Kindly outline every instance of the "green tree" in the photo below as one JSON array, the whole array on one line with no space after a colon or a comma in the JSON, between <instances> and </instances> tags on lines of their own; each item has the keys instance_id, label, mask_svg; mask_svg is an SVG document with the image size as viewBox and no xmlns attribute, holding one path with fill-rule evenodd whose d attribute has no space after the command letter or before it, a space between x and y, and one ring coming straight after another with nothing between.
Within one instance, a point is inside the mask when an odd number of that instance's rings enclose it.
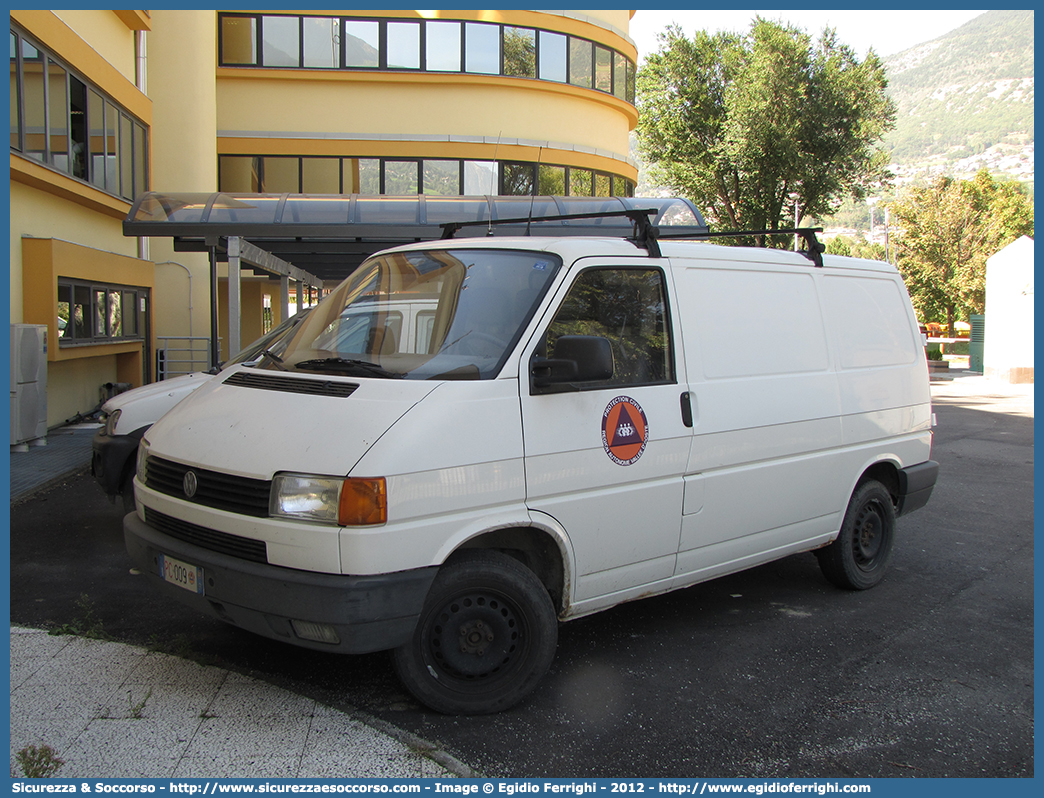
<instances>
[{"instance_id":1,"label":"green tree","mask_svg":"<svg viewBox=\"0 0 1044 798\"><path fill-rule=\"evenodd\" d=\"M884 261L886 257L886 250L883 245L855 239L845 236L837 236L827 241L826 252L830 254L840 255L846 257L861 258L880 261Z\"/></svg>"},{"instance_id":2,"label":"green tree","mask_svg":"<svg viewBox=\"0 0 1044 798\"><path fill-rule=\"evenodd\" d=\"M820 217L835 211L847 196L864 197L870 184L886 179L886 155L874 146L894 124L894 106L885 94L886 82L883 64L872 51L862 62L827 28L816 45L803 31L758 17L747 34L697 32L690 40L674 25L661 34L659 51L647 58L637 77L639 120L637 131L639 148L657 180L695 201L711 224L726 229L757 230L792 226L793 192L799 196L803 217ZM789 239L770 241L758 239L758 245L789 246Z\"/></svg>"},{"instance_id":3,"label":"green tree","mask_svg":"<svg viewBox=\"0 0 1044 798\"><path fill-rule=\"evenodd\" d=\"M996 181L987 170L982 170L971 180L956 180L950 177L941 177L928 187L914 187L902 193L891 209L899 230L896 240L897 262L921 321L945 322L952 338L955 321L984 312L986 259L1024 234L1033 236L1033 206L1018 183Z\"/></svg>"}]
</instances>

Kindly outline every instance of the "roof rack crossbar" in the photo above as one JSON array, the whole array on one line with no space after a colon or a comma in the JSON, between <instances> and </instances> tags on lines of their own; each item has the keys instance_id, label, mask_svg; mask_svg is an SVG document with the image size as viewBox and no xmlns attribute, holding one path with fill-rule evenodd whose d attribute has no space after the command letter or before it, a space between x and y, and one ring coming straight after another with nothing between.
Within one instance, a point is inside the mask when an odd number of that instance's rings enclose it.
<instances>
[{"instance_id":1,"label":"roof rack crossbar","mask_svg":"<svg viewBox=\"0 0 1044 798\"><path fill-rule=\"evenodd\" d=\"M823 232L822 226L813 228L784 228L768 230L740 231L719 231L694 234L673 234L669 232L659 231L660 238L683 238L693 240L709 238L775 235L801 235L806 248L799 251L804 255L817 267L823 268L822 254L826 251L826 245L817 239L816 234Z\"/></svg>"},{"instance_id":2,"label":"roof rack crossbar","mask_svg":"<svg viewBox=\"0 0 1044 798\"><path fill-rule=\"evenodd\" d=\"M465 227L516 224L526 224L527 235L533 223L601 218L626 217L632 221L632 236L636 244L647 249L651 257L660 257L660 251L657 243L658 229L651 221L651 217L658 209L649 208L570 214L480 220L444 223L440 225L443 231L442 240L452 239L457 231Z\"/></svg>"}]
</instances>

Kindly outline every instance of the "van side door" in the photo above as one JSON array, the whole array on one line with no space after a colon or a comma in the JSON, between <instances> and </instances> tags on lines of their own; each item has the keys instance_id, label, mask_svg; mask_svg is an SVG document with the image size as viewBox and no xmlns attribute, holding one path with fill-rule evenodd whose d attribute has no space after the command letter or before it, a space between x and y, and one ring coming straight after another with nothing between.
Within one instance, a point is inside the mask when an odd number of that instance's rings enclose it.
<instances>
[{"instance_id":1,"label":"van side door","mask_svg":"<svg viewBox=\"0 0 1044 798\"><path fill-rule=\"evenodd\" d=\"M821 275L810 266L794 268L766 263L691 260L674 260L694 421L693 447L685 479L685 494L677 586L744 568L826 542L836 532L853 477L839 451L842 442L839 393L816 282Z\"/></svg>"},{"instance_id":2,"label":"van side door","mask_svg":"<svg viewBox=\"0 0 1044 798\"><path fill-rule=\"evenodd\" d=\"M677 316L671 305L670 273L665 261L646 258L623 262L585 259L569 275L523 353L520 378L528 508L552 517L568 534L575 560L573 587L574 614L609 605L649 590L666 589L674 573L680 530L683 473L689 454L691 430L685 423L680 400L685 389ZM610 377L601 379L570 380L567 354L590 345L606 341L612 353Z\"/></svg>"}]
</instances>

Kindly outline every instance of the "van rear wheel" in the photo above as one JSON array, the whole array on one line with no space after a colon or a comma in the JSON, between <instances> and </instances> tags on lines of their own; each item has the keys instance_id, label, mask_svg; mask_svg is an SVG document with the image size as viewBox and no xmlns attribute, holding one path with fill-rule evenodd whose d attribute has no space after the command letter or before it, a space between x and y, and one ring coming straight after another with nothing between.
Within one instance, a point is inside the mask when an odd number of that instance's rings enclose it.
<instances>
[{"instance_id":1,"label":"van rear wheel","mask_svg":"<svg viewBox=\"0 0 1044 798\"><path fill-rule=\"evenodd\" d=\"M411 641L392 652L396 672L409 691L427 707L448 714L488 714L509 708L530 693L549 668L557 645L557 616L548 592L535 574L516 560L498 551L472 550L442 566L432 585Z\"/></svg>"},{"instance_id":2,"label":"van rear wheel","mask_svg":"<svg viewBox=\"0 0 1044 798\"><path fill-rule=\"evenodd\" d=\"M851 498L837 539L827 547L816 551L821 570L828 580L842 588L856 590L868 589L878 584L883 577L890 559L895 535L896 517L891 495L881 483L871 480L860 485Z\"/></svg>"}]
</instances>

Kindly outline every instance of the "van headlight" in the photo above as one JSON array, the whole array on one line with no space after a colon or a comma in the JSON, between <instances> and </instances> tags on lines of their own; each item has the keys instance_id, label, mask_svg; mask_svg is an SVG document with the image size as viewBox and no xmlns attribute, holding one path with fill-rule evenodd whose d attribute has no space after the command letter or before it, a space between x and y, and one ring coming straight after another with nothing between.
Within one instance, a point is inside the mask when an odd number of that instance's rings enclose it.
<instances>
[{"instance_id":1,"label":"van headlight","mask_svg":"<svg viewBox=\"0 0 1044 798\"><path fill-rule=\"evenodd\" d=\"M284 473L274 476L270 497L270 514L274 516L344 526L359 526L385 523L387 519L386 482L384 478L344 478Z\"/></svg>"},{"instance_id":2,"label":"van headlight","mask_svg":"<svg viewBox=\"0 0 1044 798\"><path fill-rule=\"evenodd\" d=\"M150 446L143 437L138 446L136 464L136 476L138 481L142 484L146 484L148 471L147 462Z\"/></svg>"}]
</instances>

